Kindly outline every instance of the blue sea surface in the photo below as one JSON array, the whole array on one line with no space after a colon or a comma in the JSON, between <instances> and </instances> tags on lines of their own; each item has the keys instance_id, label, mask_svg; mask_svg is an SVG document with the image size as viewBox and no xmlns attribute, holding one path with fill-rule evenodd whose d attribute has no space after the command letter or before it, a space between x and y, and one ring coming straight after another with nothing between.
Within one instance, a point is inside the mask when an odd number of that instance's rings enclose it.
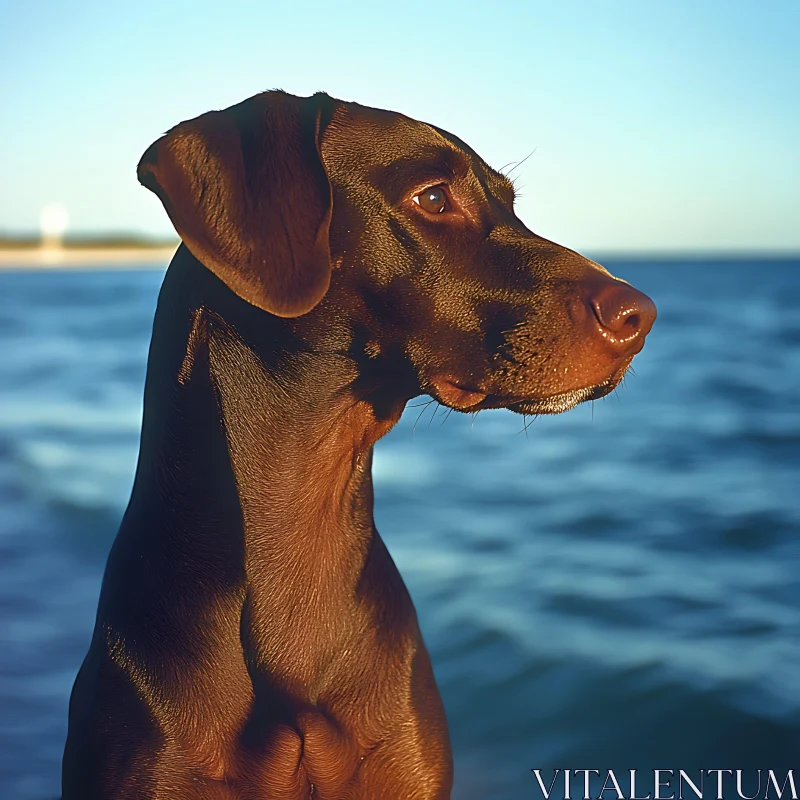
<instances>
[{"instance_id":1,"label":"blue sea surface","mask_svg":"<svg viewBox=\"0 0 800 800\"><path fill-rule=\"evenodd\" d=\"M800 261L625 261L606 266L655 298L660 316L625 385L608 397L558 417L541 417L524 430L522 417L503 411L484 411L474 418L422 405L408 408L400 424L375 448L376 520L415 600L449 718L456 762L455 800L542 798L531 769L767 768L800 770ZM60 794L60 765L71 685L90 640L104 561L129 495L137 453L145 361L161 271L0 272L0 799L51 800Z\"/></svg>"}]
</instances>

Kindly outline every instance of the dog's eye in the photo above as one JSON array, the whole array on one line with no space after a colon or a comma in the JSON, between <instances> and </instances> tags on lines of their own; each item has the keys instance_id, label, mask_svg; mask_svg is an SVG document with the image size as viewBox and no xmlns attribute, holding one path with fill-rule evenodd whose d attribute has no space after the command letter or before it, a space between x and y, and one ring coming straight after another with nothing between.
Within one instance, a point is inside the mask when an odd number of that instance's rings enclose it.
<instances>
[{"instance_id":1,"label":"dog's eye","mask_svg":"<svg viewBox=\"0 0 800 800\"><path fill-rule=\"evenodd\" d=\"M448 199L444 188L440 186L428 188L412 198L415 203L428 213L433 214L442 214L448 207Z\"/></svg>"}]
</instances>

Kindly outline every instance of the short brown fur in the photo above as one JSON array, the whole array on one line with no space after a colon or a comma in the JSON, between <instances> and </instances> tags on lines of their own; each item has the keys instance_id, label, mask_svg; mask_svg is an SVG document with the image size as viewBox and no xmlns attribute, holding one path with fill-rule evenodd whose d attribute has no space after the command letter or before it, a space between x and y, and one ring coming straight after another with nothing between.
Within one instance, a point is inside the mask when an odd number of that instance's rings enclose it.
<instances>
[{"instance_id":1,"label":"short brown fur","mask_svg":"<svg viewBox=\"0 0 800 800\"><path fill-rule=\"evenodd\" d=\"M459 411L504 406L523 413L557 413L616 387L656 316L650 300L578 254L533 235L514 215L511 184L454 136L409 118L319 96L298 99L273 91L180 125L148 149L138 170L143 183L159 195L184 241L168 270L159 300L149 359L140 458L132 497L108 561L92 643L73 690L63 772L63 800L376 800L443 800L451 795L452 763L445 715L410 597L373 523L372 446L397 422L408 399L425 392ZM444 196L441 212L428 208Z\"/></svg>"}]
</instances>

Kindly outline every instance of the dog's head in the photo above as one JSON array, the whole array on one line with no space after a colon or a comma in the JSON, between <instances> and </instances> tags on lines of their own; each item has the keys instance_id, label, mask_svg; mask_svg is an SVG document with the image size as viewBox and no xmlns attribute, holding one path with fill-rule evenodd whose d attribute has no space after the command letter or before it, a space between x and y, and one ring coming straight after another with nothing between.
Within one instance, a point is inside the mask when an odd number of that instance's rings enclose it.
<instances>
[{"instance_id":1,"label":"dog's head","mask_svg":"<svg viewBox=\"0 0 800 800\"><path fill-rule=\"evenodd\" d=\"M269 91L230 108L180 124L148 149L139 166L140 181L160 197L179 234L193 255L243 299L271 314L292 318L306 315L309 330L323 330L328 322L345 320L352 335L348 344L369 386L386 388L386 381L405 381L400 393L426 392L459 411L501 406L525 413L555 413L612 391L641 347L657 313L651 300L594 263L529 231L514 213L514 187L459 139L434 127L394 113L337 101L321 94L306 99Z\"/></svg>"}]
</instances>

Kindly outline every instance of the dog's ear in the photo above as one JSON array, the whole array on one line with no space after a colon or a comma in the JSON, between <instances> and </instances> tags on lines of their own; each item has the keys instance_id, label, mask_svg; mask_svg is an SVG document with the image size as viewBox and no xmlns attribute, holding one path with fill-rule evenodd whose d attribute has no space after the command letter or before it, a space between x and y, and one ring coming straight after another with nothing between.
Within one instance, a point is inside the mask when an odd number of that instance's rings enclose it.
<instances>
[{"instance_id":1,"label":"dog's ear","mask_svg":"<svg viewBox=\"0 0 800 800\"><path fill-rule=\"evenodd\" d=\"M179 235L193 255L239 296L261 309L283 317L296 317L312 309L324 296L330 280L329 228L332 210L332 190L320 154L321 129L332 99L320 94L302 99L281 92L265 92L223 111L214 111L178 125L148 148L138 165L138 180L160 198Z\"/></svg>"}]
</instances>

